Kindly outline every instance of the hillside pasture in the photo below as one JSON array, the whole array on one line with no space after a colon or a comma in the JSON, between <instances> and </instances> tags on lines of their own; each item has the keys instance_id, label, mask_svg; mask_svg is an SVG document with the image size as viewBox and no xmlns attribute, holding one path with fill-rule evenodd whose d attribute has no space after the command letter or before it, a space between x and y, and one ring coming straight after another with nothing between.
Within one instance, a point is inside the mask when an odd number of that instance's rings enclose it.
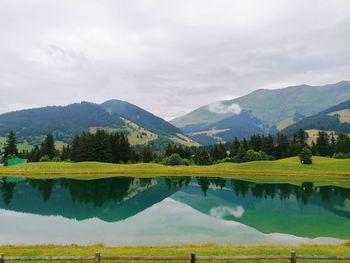
<instances>
[{"instance_id":1,"label":"hillside pasture","mask_svg":"<svg viewBox=\"0 0 350 263\"><path fill-rule=\"evenodd\" d=\"M350 109L344 109L339 111L333 112L327 115L334 116L338 117L341 123L350 123Z\"/></svg>"}]
</instances>

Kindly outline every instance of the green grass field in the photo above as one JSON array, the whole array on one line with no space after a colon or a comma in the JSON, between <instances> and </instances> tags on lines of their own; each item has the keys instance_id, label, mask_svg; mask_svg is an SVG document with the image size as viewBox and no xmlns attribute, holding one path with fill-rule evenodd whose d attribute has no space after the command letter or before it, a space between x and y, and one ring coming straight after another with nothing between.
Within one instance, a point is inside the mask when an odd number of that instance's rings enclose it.
<instances>
[{"instance_id":1,"label":"green grass field","mask_svg":"<svg viewBox=\"0 0 350 263\"><path fill-rule=\"evenodd\" d=\"M350 256L350 247L348 244L338 245L312 245L290 246L253 246L249 247L241 246L231 246L206 244L204 245L163 246L153 247L106 247L102 245L86 246L78 246L74 245L68 246L56 246L52 245L38 246L0 246L0 252L8 256L94 256L96 252L100 253L104 256L188 256L193 252L200 256L242 256L275 255L290 255L291 250L295 250L299 255L315 255L338 256ZM286 260L265 260L260 262L290 262ZM311 261L303 260L302 262L319 262L317 261ZM130 261L115 261L118 262L132 262ZM321 261L324 262L336 262L334 261ZM170 262L168 261L156 261L159 262ZM183 261L171 261L174 262L185 262ZM241 261L244 262L255 262L253 261ZM198 261L201 262L209 262L207 261ZM218 261L209 261L212 262L220 262ZM137 261L140 262L147 262L145 261Z\"/></svg>"},{"instance_id":2,"label":"green grass field","mask_svg":"<svg viewBox=\"0 0 350 263\"><path fill-rule=\"evenodd\" d=\"M314 182L319 185L338 185L350 187L350 159L343 160L319 157L313 157L313 165L301 165L297 157L284 159L275 161L263 161L244 163L240 164L234 163L226 163L207 166L181 166L171 167L153 163L143 164L115 164L92 162L70 163L55 163L51 162L37 163L31 163L9 167L0 167L0 175L13 176L24 176L34 178L57 178L61 177L85 179L92 179L116 176L133 176L142 177L165 176L212 176L250 180L259 182L280 183L287 182L296 184L307 181Z\"/></svg>"}]
</instances>

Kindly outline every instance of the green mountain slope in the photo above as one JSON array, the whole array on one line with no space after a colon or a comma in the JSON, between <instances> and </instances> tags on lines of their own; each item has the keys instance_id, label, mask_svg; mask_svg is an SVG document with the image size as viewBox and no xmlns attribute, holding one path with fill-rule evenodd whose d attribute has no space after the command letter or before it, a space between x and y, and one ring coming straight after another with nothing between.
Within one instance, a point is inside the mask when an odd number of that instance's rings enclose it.
<instances>
[{"instance_id":1,"label":"green mountain slope","mask_svg":"<svg viewBox=\"0 0 350 263\"><path fill-rule=\"evenodd\" d=\"M194 125L185 127L184 126L183 131L194 140L204 145L208 145L221 142L225 142L232 141L236 137L241 138L248 137L254 134L264 133L266 129L261 121L254 117L248 112L243 111L238 115L229 116L215 123L206 125L198 126Z\"/></svg>"},{"instance_id":2,"label":"green mountain slope","mask_svg":"<svg viewBox=\"0 0 350 263\"><path fill-rule=\"evenodd\" d=\"M219 102L222 110L215 111L211 105L203 106L184 116L172 120L171 123L176 126L182 128L191 125L206 125L215 123L235 114L230 109L233 105L238 104L242 110L248 111L256 118L271 127L275 126L281 129L301 118L306 116L310 116L326 109L331 106L350 99L350 81L343 81L335 84L320 86L313 86L303 85L290 87L281 89L269 90L263 89L255 91L245 96L231 100Z\"/></svg>"},{"instance_id":3,"label":"green mountain slope","mask_svg":"<svg viewBox=\"0 0 350 263\"><path fill-rule=\"evenodd\" d=\"M350 100L331 107L315 115L310 116L303 119L289 126L281 131L289 135L290 135L296 132L300 129L303 129L307 131L311 130L330 131L337 133L350 133Z\"/></svg>"},{"instance_id":4,"label":"green mountain slope","mask_svg":"<svg viewBox=\"0 0 350 263\"><path fill-rule=\"evenodd\" d=\"M0 135L5 136L12 130L16 132L19 139L31 141L31 138L43 136L50 132L54 134L55 138L59 140L66 141L70 140L72 134L78 133L84 131L93 126L104 127L110 127L117 128L122 127L123 123L118 114L109 115L99 105L87 102L83 102L64 106L51 106L42 108L30 109L7 113L0 115Z\"/></svg>"},{"instance_id":5,"label":"green mountain slope","mask_svg":"<svg viewBox=\"0 0 350 263\"><path fill-rule=\"evenodd\" d=\"M110 113L120 115L137 124L151 131L160 133L166 135L170 134L174 135L177 133L182 133L180 129L174 126L168 122L137 106L124 101L118 100L110 100L101 104L101 107Z\"/></svg>"},{"instance_id":6,"label":"green mountain slope","mask_svg":"<svg viewBox=\"0 0 350 263\"><path fill-rule=\"evenodd\" d=\"M168 141L174 141L188 145L195 145L197 144L185 136L182 131L164 120L130 103L118 100L112 100L101 104L96 104L88 102L77 103L65 106L54 106L10 112L0 115L0 136L6 136L11 131L15 131L20 142L25 142L31 144L38 144L47 133L52 133L57 140L69 143L73 135L85 131L93 131L99 128L106 129L111 132L122 132L127 133L132 144L144 144L152 142L159 141L163 144Z\"/></svg>"}]
</instances>

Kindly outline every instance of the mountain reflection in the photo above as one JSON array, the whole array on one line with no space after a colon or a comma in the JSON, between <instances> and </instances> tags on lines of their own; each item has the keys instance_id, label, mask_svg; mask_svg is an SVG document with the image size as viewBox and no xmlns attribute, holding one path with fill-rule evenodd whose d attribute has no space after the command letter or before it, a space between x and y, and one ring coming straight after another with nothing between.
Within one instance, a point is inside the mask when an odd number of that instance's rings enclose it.
<instances>
[{"instance_id":1,"label":"mountain reflection","mask_svg":"<svg viewBox=\"0 0 350 263\"><path fill-rule=\"evenodd\" d=\"M28 213L45 216L52 215L80 221L95 218L108 222L115 222L127 219L145 210L169 197L188 206L206 215L224 220L236 221L252 227L265 233L288 233L301 236L316 237L326 234L333 237L350 237L350 226L350 189L331 186L315 187L313 183L306 182L299 186L287 184L266 184L237 180L227 180L220 178L170 176L171 177L145 178L118 177L95 180L54 179L41 180L6 177L0 178L0 208L12 211ZM299 220L304 224L294 224Z\"/></svg>"},{"instance_id":2,"label":"mountain reflection","mask_svg":"<svg viewBox=\"0 0 350 263\"><path fill-rule=\"evenodd\" d=\"M93 180L55 179L49 179L41 180L35 179L17 180L10 177L4 177L0 178L0 191L3 203L7 206L11 203L13 196L17 186L25 186L37 191L41 194L42 200L46 202L50 200L53 189L67 190L72 201L79 204L92 204L96 207L101 207L107 202L112 202L119 203L141 192L145 191L155 185L163 185L167 190L175 189L179 190L183 187L188 186L192 183L198 185L205 197L209 188L221 189L221 191L224 187L233 189L235 195L243 198L250 194L257 199L275 199L286 200L290 199L291 195L303 204L306 205L315 193L319 194L323 202L337 202L340 206L346 199L350 199L350 190L348 189L330 186L315 187L313 183L305 182L300 186L296 186L288 184L265 184L250 182L239 180L226 180L222 178L196 177L192 178L187 176L172 176L152 179L148 178L116 177L103 179Z\"/></svg>"}]
</instances>

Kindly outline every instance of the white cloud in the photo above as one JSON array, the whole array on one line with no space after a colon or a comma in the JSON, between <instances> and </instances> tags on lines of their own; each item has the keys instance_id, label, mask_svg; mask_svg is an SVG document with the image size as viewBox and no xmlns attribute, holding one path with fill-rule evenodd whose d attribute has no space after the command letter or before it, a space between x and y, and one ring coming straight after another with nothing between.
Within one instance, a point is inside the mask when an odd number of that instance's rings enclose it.
<instances>
[{"instance_id":1,"label":"white cloud","mask_svg":"<svg viewBox=\"0 0 350 263\"><path fill-rule=\"evenodd\" d=\"M227 206L220 206L218 207L212 208L209 213L213 217L222 219L228 216L233 216L237 218L241 218L243 216L244 212L244 208L241 206L237 206L236 208L232 208Z\"/></svg>"},{"instance_id":2,"label":"white cloud","mask_svg":"<svg viewBox=\"0 0 350 263\"><path fill-rule=\"evenodd\" d=\"M225 104L222 102L216 102L208 105L208 110L214 113L223 114L227 114L231 113L234 115L239 115L242 109L241 108L239 104L234 103L229 105Z\"/></svg>"}]
</instances>

